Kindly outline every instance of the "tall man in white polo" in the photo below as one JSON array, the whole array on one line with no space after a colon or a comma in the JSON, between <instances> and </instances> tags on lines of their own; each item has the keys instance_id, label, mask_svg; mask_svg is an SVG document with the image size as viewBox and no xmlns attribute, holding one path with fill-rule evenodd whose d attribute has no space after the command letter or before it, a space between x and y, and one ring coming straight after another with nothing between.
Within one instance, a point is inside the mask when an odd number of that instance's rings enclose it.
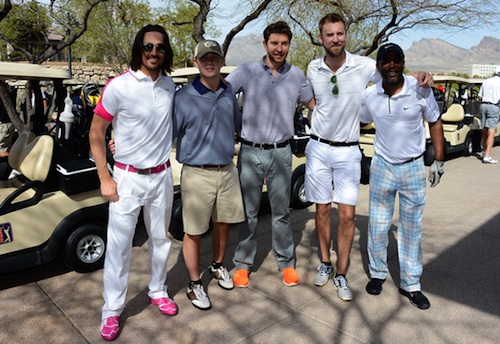
<instances>
[{"instance_id":1,"label":"tall man in white polo","mask_svg":"<svg viewBox=\"0 0 500 344\"><path fill-rule=\"evenodd\" d=\"M358 144L360 128L359 117L362 94L369 82L377 82L380 78L373 59L352 54L345 50L347 42L347 30L344 19L338 14L331 13L324 16L319 23L320 41L325 49L325 55L312 61L308 66L307 77L313 89L316 100L316 107L313 112L311 122L311 138L306 147L306 167L305 188L307 200L316 203L316 228L320 250L321 261L315 281L316 286L326 285L333 272L333 267L330 260L330 244L331 236L330 213L332 201L338 204L339 219L337 241L337 260L334 286L340 299L349 302L352 298L352 292L349 287L346 276L355 229L354 215L358 197L361 170L360 166L361 154ZM418 73L422 84L433 84L432 79L428 73ZM335 187L332 198L332 183Z\"/></svg>"}]
</instances>

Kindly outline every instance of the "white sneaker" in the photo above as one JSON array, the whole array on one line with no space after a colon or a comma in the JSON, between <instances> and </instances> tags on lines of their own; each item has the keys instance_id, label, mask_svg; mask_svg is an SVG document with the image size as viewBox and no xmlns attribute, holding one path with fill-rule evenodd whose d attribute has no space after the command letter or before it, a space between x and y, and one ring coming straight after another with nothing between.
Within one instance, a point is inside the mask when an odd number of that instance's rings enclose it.
<instances>
[{"instance_id":1,"label":"white sneaker","mask_svg":"<svg viewBox=\"0 0 500 344\"><path fill-rule=\"evenodd\" d=\"M498 163L498 161L493 159L491 156L487 157L485 157L487 156L483 157L482 162L488 164L494 164Z\"/></svg>"},{"instance_id":2,"label":"white sneaker","mask_svg":"<svg viewBox=\"0 0 500 344\"><path fill-rule=\"evenodd\" d=\"M211 274L218 282L219 286L223 288L223 289L230 290L234 288L234 284L230 274L224 266L220 266L217 270L212 266L210 266L210 270L209 270Z\"/></svg>"},{"instance_id":3,"label":"white sneaker","mask_svg":"<svg viewBox=\"0 0 500 344\"><path fill-rule=\"evenodd\" d=\"M345 277L343 276L336 276L333 281L334 287L336 288L338 296L342 301L351 301L353 297L352 291L350 289L348 285L348 283Z\"/></svg>"},{"instance_id":4,"label":"white sneaker","mask_svg":"<svg viewBox=\"0 0 500 344\"><path fill-rule=\"evenodd\" d=\"M203 310L206 310L211 308L211 304L209 299L203 288L203 285L199 284L189 284L191 285L187 287L186 293L189 300L191 300L192 304L196 307Z\"/></svg>"},{"instance_id":5,"label":"white sneaker","mask_svg":"<svg viewBox=\"0 0 500 344\"><path fill-rule=\"evenodd\" d=\"M323 286L327 284L329 279L333 274L333 266L329 265L329 266L323 263L321 263L321 265L317 268L318 272L315 278L314 282L316 286Z\"/></svg>"}]
</instances>

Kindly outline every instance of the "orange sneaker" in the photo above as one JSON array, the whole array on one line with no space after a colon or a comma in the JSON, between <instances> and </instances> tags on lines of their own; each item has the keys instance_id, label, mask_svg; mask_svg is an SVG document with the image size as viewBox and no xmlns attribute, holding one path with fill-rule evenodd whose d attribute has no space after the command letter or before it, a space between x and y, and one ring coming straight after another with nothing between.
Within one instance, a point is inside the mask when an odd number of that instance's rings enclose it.
<instances>
[{"instance_id":1,"label":"orange sneaker","mask_svg":"<svg viewBox=\"0 0 500 344\"><path fill-rule=\"evenodd\" d=\"M233 276L233 282L236 287L244 288L249 286L249 279L248 274L249 276L249 271L245 269L240 269L236 270Z\"/></svg>"},{"instance_id":2,"label":"orange sneaker","mask_svg":"<svg viewBox=\"0 0 500 344\"><path fill-rule=\"evenodd\" d=\"M299 282L299 277L294 268L292 267L288 267L290 268L285 268L282 272L283 277L283 281L286 286L294 286L298 284Z\"/></svg>"}]
</instances>

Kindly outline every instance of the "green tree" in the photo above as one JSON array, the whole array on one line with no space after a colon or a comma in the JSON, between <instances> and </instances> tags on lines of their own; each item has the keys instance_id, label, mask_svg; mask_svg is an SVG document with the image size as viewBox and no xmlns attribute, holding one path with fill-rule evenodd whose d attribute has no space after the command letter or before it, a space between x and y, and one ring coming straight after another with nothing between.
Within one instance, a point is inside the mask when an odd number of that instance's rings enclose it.
<instances>
[{"instance_id":1,"label":"green tree","mask_svg":"<svg viewBox=\"0 0 500 344\"><path fill-rule=\"evenodd\" d=\"M88 25L88 29L78 42L74 46L75 56L82 60L95 63L105 63L113 68L116 72L120 73L127 68L130 61L132 44L136 34L145 25L156 21L153 10L148 1L142 0L111 0L107 2L100 4L96 9L95 13L89 21Z\"/></svg>"},{"instance_id":2,"label":"green tree","mask_svg":"<svg viewBox=\"0 0 500 344\"><path fill-rule=\"evenodd\" d=\"M5 58L13 61L26 59L25 52L29 55L35 55L40 54L41 50L45 48L45 38L43 33L49 31L50 21L45 7L41 6L36 1L31 1L26 3L18 4L13 5L8 20L0 22L0 31L2 34L4 42L8 42L18 48L11 54L9 53L5 54Z\"/></svg>"},{"instance_id":3,"label":"green tree","mask_svg":"<svg viewBox=\"0 0 500 344\"><path fill-rule=\"evenodd\" d=\"M158 10L159 23L163 25L169 34L174 54L174 66L179 67L185 67L192 66L192 53L194 50L196 42L192 37L194 24L193 19L196 15L197 9L190 1L182 0L180 1L167 1L166 6Z\"/></svg>"},{"instance_id":4,"label":"green tree","mask_svg":"<svg viewBox=\"0 0 500 344\"><path fill-rule=\"evenodd\" d=\"M17 1L5 0L0 10L0 40L10 45L18 53L24 55L24 59L35 64L39 64L51 58L80 38L86 30L90 14L98 4L109 0L87 0L83 2L79 0L51 0L46 6L34 0L28 1ZM7 88L4 81L0 81L0 95L9 116L19 132L30 126L22 123L8 94ZM30 99L32 89L35 93L36 103L40 104L42 99L38 82L28 83L26 85L26 99ZM49 41L49 35L54 33L60 34L60 40L56 43ZM37 106L37 111L42 112L34 115L43 117L43 106ZM27 112L31 114L30 102L26 101ZM62 100L57 100L62 106ZM79 12L74 12L77 8Z\"/></svg>"}]
</instances>

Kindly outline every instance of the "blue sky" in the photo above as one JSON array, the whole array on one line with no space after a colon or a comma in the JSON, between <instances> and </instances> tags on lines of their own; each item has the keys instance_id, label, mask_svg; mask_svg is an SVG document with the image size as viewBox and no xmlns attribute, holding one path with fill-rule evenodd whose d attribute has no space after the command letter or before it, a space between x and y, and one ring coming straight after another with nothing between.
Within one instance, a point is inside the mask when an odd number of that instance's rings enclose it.
<instances>
[{"instance_id":1,"label":"blue sky","mask_svg":"<svg viewBox=\"0 0 500 344\"><path fill-rule=\"evenodd\" d=\"M397 43L404 49L410 48L413 43L425 38L437 38L462 48L470 48L480 43L484 36L488 36L500 38L500 23L495 27L490 27L486 29L467 30L458 32L446 32L434 30L407 30L398 35L391 38L391 41ZM206 37L222 41L225 36L230 29L235 26L242 16L239 16L232 13L234 20L216 20L217 24L222 32L222 37ZM241 32L237 35L240 36L252 33L261 34L266 25L263 21L256 20L247 25L244 31ZM219 13L228 15L228 11L235 9L235 4L234 0L213 0L213 3L219 2ZM162 0L149 0L154 7L165 3Z\"/></svg>"}]
</instances>

